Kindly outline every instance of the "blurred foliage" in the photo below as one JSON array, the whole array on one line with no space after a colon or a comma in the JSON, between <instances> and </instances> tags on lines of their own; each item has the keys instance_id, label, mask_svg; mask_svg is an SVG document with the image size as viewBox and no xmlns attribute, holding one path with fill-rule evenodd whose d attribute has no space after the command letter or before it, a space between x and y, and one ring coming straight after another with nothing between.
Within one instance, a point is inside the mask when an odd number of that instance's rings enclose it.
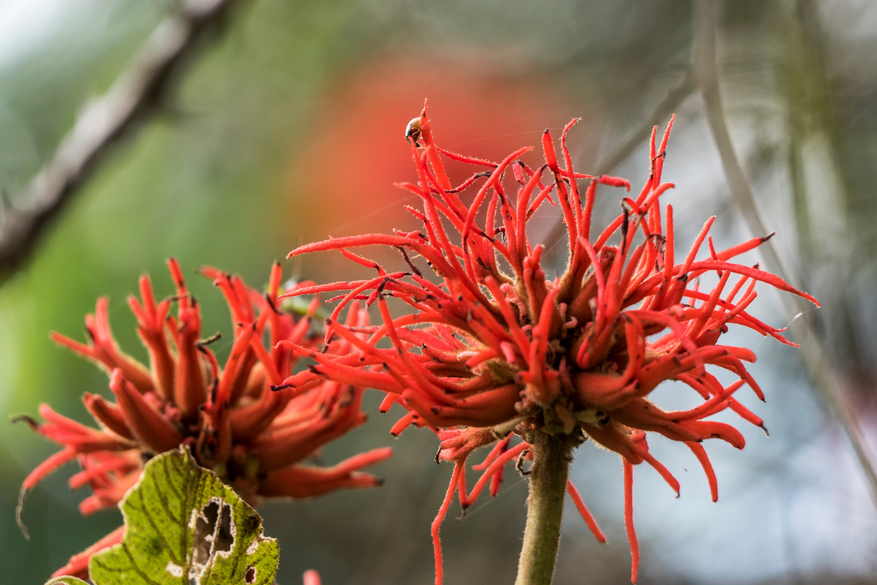
<instances>
[{"instance_id":1,"label":"blurred foliage","mask_svg":"<svg viewBox=\"0 0 877 585\"><path fill-rule=\"evenodd\" d=\"M50 329L75 336L98 295L109 295L115 333L124 349L144 358L124 301L144 269L152 273L160 296L173 290L162 263L175 255L190 275L201 264L217 265L255 283L266 280L270 263L304 240L413 225L399 211L406 197L389 183L413 179L402 131L428 96L439 141L454 150L492 158L536 140L544 126L559 127L574 115L585 119L571 139L584 171L634 130L683 75L690 61L691 9L689 2L473 0L426 3L409 0L261 0L244 3L219 41L199 59L160 119L118 147L41 244L31 265L0 289L0 404L4 413L34 412L41 401L84 421L83 391L108 393L104 374L47 341ZM867 0L725 1L719 43L720 81L735 145L783 253L824 305L820 322L837 368L858 402L863 423L875 437L877 361L877 246L875 181L877 150L877 6ZM683 501L677 503L648 471L637 474L637 517L643 554L643 583L865 582L876 577L877 517L842 440L811 390L794 351L741 335L760 357L754 373L768 391L769 404L756 407L773 432L769 440L754 434L742 455L711 446L722 495L719 505L707 505L705 480L693 473L683 477ZM0 184L14 196L52 151L86 99L105 90L146 35L175 3L169 0L8 0L0 3ZM326 583L431 583L430 526L451 469L430 463L436 440L426 432L408 431L385 469L388 482L381 490L345 493L310 502L268 503L262 509L267 531L282 542L280 583L296 583L306 568L320 569ZM0 563L9 582L40 583L69 557L119 525L118 513L81 518L61 472L30 494L24 516L33 537L28 543L17 533L12 512L21 478L53 449L23 428L0 424ZM709 214L718 213L717 246L749 236L729 197L697 95L681 102L665 173L679 186L674 198L680 241L689 241ZM620 466L615 458L585 446L572 472L612 545L597 546L572 515L565 527L557 583L624 583L630 562L621 521ZM448 583L512 582L523 523L524 483L510 475L499 498L443 528ZM389 441L390 416L378 416L376 395L366 401L373 423L332 445L323 455L327 462ZM230 330L223 302L209 282L194 277L191 284L203 307L205 329ZM341 277L350 266L327 254L285 266L287 272L318 281ZM639 183L647 173L645 144L616 173ZM676 471L696 464L684 457L656 441L657 455ZM757 315L777 326L778 304L767 294ZM616 199L597 201L607 215L617 213ZM546 234L557 218L549 213L538 219ZM668 403L679 400L671 386L666 392Z\"/></svg>"}]
</instances>

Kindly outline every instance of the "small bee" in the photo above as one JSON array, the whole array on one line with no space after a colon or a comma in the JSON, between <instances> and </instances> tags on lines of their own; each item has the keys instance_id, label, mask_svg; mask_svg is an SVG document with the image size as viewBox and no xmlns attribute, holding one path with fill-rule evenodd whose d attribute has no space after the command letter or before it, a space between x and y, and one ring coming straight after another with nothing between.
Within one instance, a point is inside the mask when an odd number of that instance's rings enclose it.
<instances>
[{"instance_id":1,"label":"small bee","mask_svg":"<svg viewBox=\"0 0 877 585\"><path fill-rule=\"evenodd\" d=\"M408 141L412 141L416 147L421 147L418 141L421 135L421 117L416 117L410 121L406 127L405 136Z\"/></svg>"}]
</instances>

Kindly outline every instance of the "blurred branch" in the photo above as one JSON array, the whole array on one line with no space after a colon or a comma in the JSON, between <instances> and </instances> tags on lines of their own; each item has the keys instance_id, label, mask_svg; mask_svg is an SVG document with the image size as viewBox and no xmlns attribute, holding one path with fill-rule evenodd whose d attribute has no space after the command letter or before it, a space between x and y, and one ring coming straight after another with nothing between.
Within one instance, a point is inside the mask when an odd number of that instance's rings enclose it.
<instances>
[{"instance_id":1,"label":"blurred branch","mask_svg":"<svg viewBox=\"0 0 877 585\"><path fill-rule=\"evenodd\" d=\"M590 174L598 176L610 173L619 166L643 143L649 138L652 128L661 122L670 118L676 109L695 89L694 76L689 68L680 83L671 90L647 117L631 132L627 138L613 149L602 159L598 163ZM546 250L550 251L566 233L566 227L562 220L558 220L544 240L543 244Z\"/></svg>"},{"instance_id":2,"label":"blurred branch","mask_svg":"<svg viewBox=\"0 0 877 585\"><path fill-rule=\"evenodd\" d=\"M155 29L106 93L86 107L72 128L62 140L51 158L33 178L14 207L7 201L0 201L3 213L0 222L0 283L9 277L28 257L44 232L119 139L131 134L163 107L169 92L185 65L204 39L224 22L236 0L184 0L174 14L165 18Z\"/></svg>"},{"instance_id":3,"label":"blurred branch","mask_svg":"<svg viewBox=\"0 0 877 585\"><path fill-rule=\"evenodd\" d=\"M759 208L753 192L734 150L721 102L716 61L717 0L698 0L695 4L693 64L696 80L703 98L707 121L719 152L730 193L740 208L753 235L768 234L769 230ZM792 295L782 295L783 306L789 318L793 319L799 316L804 335L800 345L803 359L823 399L844 429L867 480L873 501L877 506L877 465L859 424L853 407L840 385L837 375L831 366L828 354L816 331L804 300ZM760 248L770 270L795 286L800 286L800 277L786 266L773 241L769 241Z\"/></svg>"}]
</instances>

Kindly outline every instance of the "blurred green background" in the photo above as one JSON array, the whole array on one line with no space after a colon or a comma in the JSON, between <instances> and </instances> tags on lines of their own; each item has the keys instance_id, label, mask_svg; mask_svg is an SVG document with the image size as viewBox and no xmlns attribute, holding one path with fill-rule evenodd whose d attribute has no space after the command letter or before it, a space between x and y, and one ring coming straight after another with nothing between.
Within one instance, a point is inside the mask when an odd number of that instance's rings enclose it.
<instances>
[{"instance_id":1,"label":"blurred green background","mask_svg":"<svg viewBox=\"0 0 877 585\"><path fill-rule=\"evenodd\" d=\"M171 293L164 258L179 258L204 309L204 331L228 330L228 314L217 290L193 273L203 263L239 273L255 287L265 282L271 262L306 240L410 226L400 207L411 199L390 183L414 179L403 130L428 96L436 134L443 147L495 159L578 116L584 119L572 136L579 170L586 172L629 135L684 77L691 59L692 5L676 1L572 1L259 0L242 2L220 39L197 60L163 114L116 148L41 242L30 264L0 287L0 412L34 414L41 402L84 422L83 391L108 393L103 372L49 343L50 329L82 338L82 319L100 295L109 295L115 335L128 352L144 357L124 301L144 270L151 273L160 295ZM869 0L744 0L722 4L718 55L722 96L735 145L782 252L824 306L815 319L837 372L873 445L877 434L877 228L877 6ZM650 468L638 472L635 491L642 583L874 583L877 578L877 513L845 438L811 386L797 351L743 333L731 340L755 348L760 360L751 370L768 393L767 405L746 400L766 421L772 436L744 428L749 445L741 454L724 445L708 445L719 479L721 500L713 505L695 459L657 437L651 448L683 482L678 501ZM53 150L89 98L104 92L159 20L178 6L173 0L2 0L0 4L0 184L13 199ZM437 440L428 432L409 431L394 442L387 432L395 417L377 413L378 395L366 401L371 423L329 446L322 455L327 464L371 447L393 444L397 455L376 470L388 480L379 490L338 493L316 501L265 505L266 534L281 539L280 584L297 583L304 569L318 569L327 585L432 583L430 527L452 469L431 463ZM0 563L5 583L41 583L68 558L119 524L115 511L82 518L75 507L82 496L65 487L73 465L49 478L30 494L24 516L32 537L28 543L16 529L13 512L21 479L55 448L20 425L0 424ZM677 219L677 242L690 242L708 215L717 213L717 246L750 237L727 187L697 92L680 101L664 175L679 186L670 197ZM611 544L596 544L572 508L565 524L556 583L625 583L629 575L629 554L622 522L621 464L615 457L587 445L578 452L572 474ZM523 528L525 484L510 472L500 497L443 526L447 584L512 583ZM345 278L350 266L327 254L285 264L285 272L320 281ZM649 169L645 141L615 172L641 185ZM766 289L754 313L773 325L785 325L778 296ZM534 234L549 232L559 214L544 213L533 221ZM602 218L618 213L616 196L599 200ZM678 397L674 386L656 393L660 404L673 405Z\"/></svg>"}]
</instances>

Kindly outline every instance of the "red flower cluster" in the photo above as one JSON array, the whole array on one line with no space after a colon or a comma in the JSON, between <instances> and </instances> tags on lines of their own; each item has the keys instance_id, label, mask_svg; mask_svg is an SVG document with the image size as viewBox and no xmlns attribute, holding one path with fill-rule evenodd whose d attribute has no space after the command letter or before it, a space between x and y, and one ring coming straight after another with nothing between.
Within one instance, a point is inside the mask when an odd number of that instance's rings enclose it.
<instances>
[{"instance_id":1,"label":"red flower cluster","mask_svg":"<svg viewBox=\"0 0 877 585\"><path fill-rule=\"evenodd\" d=\"M140 277L140 300L132 295L127 301L137 320L139 334L150 355L150 369L119 350L110 330L107 298L98 299L95 314L86 316L87 345L55 333L54 341L94 361L108 372L116 404L87 392L83 403L101 428L93 429L56 413L46 404L39 406L44 423L22 416L35 431L64 448L36 468L23 482L21 497L44 477L67 462L77 458L83 470L70 479L71 488L90 487L93 493L79 505L83 515L116 505L140 476L143 462L154 455L189 444L200 465L212 469L252 504L264 497L309 498L338 489L376 486L381 480L358 470L390 457L391 449L375 449L328 468L302 464L324 445L365 422L366 415L360 411L363 388L336 381L324 381L306 395L297 395L281 382L291 375L300 348L310 348L320 341L311 331L311 322L320 302L312 301L303 319L280 310L278 295L295 289L282 290L280 264L274 265L266 295L246 286L241 279L208 267L202 270L224 294L234 322L234 342L223 368L207 345L218 337L202 340L200 307L187 288L177 261L169 260L169 268L176 286L176 296L157 302L148 276ZM90 555L121 541L124 526L73 559L55 575L86 574ZM353 328L367 326L368 314L353 303L348 311L346 325ZM347 340L340 339L326 348L326 355L348 355L353 348ZM174 301L178 305L177 317L168 314Z\"/></svg>"},{"instance_id":2,"label":"red flower cluster","mask_svg":"<svg viewBox=\"0 0 877 585\"><path fill-rule=\"evenodd\" d=\"M672 120L657 150L654 131L651 140L651 175L638 196L622 198L622 213L595 237L592 231L592 214L598 185L631 189L627 180L606 176L594 177L574 172L565 139L575 119L562 130L559 160L549 131L542 138L545 164L535 170L517 159L530 148L521 148L497 163L456 154L436 146L425 110L407 129L419 182L397 185L421 197L423 209L408 209L423 225L423 230L338 238L302 246L289 256L332 249L378 272L372 279L298 288L284 296L333 292L342 295L327 323L327 343L340 338L357 351L350 355L310 352L317 365L284 380L298 395L329 380L379 389L386 393L382 412L397 402L408 411L392 430L395 435L411 425L434 428L442 443L436 458L456 463L448 493L432 526L438 584L443 578L438 528L456 491L464 510L476 500L489 481L496 495L506 463L527 458L535 433L563 433L580 441L587 438L621 455L624 467L627 528L633 556L632 579L636 580L638 553L632 521L632 466L647 461L678 493L678 481L650 454L645 432L657 432L690 448L705 470L714 500L718 498L715 476L701 442L716 437L742 449L745 439L733 426L705 419L728 407L752 424L763 427L762 421L732 396L745 383L763 400L762 392L743 365L756 359L752 350L718 344L730 324L739 324L787 344L780 331L747 314L758 281L817 302L770 273L730 261L771 237L756 238L724 251L716 251L708 232L714 218L708 220L681 263L677 262L671 206L667 205L663 222L659 198L674 185L661 182L664 152ZM568 237L569 264L560 278L548 279L540 266L544 247L530 244L526 222L546 202L561 207ZM647 398L666 379L682 381L704 399L700 406L685 412L665 412ZM350 252L350 248L374 245L398 248L408 266L405 271L388 272L376 263ZM358 300L377 304L384 322L370 327L340 322L341 310ZM470 492L466 489L465 462L474 449L495 445L478 469L484 472ZM440 155L479 169L460 185L453 188ZM571 482L567 491L597 539L605 540ZM741 379L726 387L706 369L707 364L735 373ZM393 319L385 297L404 301L413 311ZM719 283L709 292L699 290L700 277L716 273ZM425 277L411 259L425 259L438 280ZM517 184L514 198L507 190L509 173ZM471 188L475 195L465 204L460 193ZM696 259L706 240L708 257ZM513 433L524 440L511 447ZM578 180L590 181L582 192Z\"/></svg>"}]
</instances>

